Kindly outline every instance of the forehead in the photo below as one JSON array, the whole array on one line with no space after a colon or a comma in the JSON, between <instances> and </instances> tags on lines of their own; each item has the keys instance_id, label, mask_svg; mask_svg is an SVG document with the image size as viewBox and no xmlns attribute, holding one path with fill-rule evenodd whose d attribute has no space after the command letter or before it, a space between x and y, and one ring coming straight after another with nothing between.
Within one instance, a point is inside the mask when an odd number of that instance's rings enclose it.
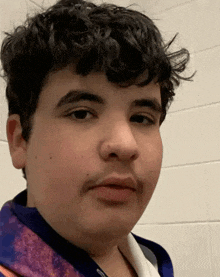
<instances>
[{"instance_id":1,"label":"forehead","mask_svg":"<svg viewBox=\"0 0 220 277\"><path fill-rule=\"evenodd\" d=\"M108 81L106 75L102 72L95 72L91 73L86 76L77 75L71 68L67 67L63 69L49 74L46 79L40 95L39 102L39 106L46 104L47 106L50 105L55 106L61 98L68 94L71 90L78 91L82 91L92 93L100 96L107 101L112 98L128 102L137 99L145 97L150 98L155 98L161 105L160 85L153 82L143 87L139 87L135 85L132 85L128 87L122 87L116 84L112 83Z\"/></svg>"}]
</instances>

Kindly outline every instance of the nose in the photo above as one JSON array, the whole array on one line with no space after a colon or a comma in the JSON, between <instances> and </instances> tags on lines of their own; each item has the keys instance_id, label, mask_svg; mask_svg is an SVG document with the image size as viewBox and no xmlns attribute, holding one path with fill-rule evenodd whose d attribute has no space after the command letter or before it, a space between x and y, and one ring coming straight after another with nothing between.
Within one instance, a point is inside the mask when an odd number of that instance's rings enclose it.
<instances>
[{"instance_id":1,"label":"nose","mask_svg":"<svg viewBox=\"0 0 220 277\"><path fill-rule=\"evenodd\" d=\"M129 162L136 160L139 156L139 151L137 142L131 129L131 126L129 126L129 123L122 121L118 121L114 124L107 124L107 126L105 126L104 137L105 138L101 141L100 150L100 157L106 161L111 160L116 160L120 161Z\"/></svg>"}]
</instances>

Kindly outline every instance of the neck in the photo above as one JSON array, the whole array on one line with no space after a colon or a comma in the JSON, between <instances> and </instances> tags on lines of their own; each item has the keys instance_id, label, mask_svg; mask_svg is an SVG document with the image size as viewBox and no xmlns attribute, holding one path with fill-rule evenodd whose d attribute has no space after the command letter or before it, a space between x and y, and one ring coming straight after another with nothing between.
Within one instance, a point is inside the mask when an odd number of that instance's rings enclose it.
<instances>
[{"instance_id":1,"label":"neck","mask_svg":"<svg viewBox=\"0 0 220 277\"><path fill-rule=\"evenodd\" d=\"M104 254L106 255L96 256L91 256L91 257L102 269L109 277L119 277L123 276L130 277L137 277L137 274L132 266L126 258L122 254L117 246L115 246L109 251Z\"/></svg>"},{"instance_id":2,"label":"neck","mask_svg":"<svg viewBox=\"0 0 220 277\"><path fill-rule=\"evenodd\" d=\"M118 246L127 238L128 234L121 234L117 236L111 236L111 234L106 232L107 233L102 233L100 232L96 234L91 234L83 233L75 232L77 233L72 233L69 237L62 233L60 233L60 235L66 238L69 242L86 251L89 255L95 259L95 258L100 259L110 256L118 251Z\"/></svg>"},{"instance_id":3,"label":"neck","mask_svg":"<svg viewBox=\"0 0 220 277\"><path fill-rule=\"evenodd\" d=\"M105 247L105 251L103 248L103 251L92 253L90 255L91 258L99 264L101 264L105 262L110 260L115 257L120 253L117 246L113 246L112 248L108 248L106 251L106 246L103 247Z\"/></svg>"},{"instance_id":4,"label":"neck","mask_svg":"<svg viewBox=\"0 0 220 277\"><path fill-rule=\"evenodd\" d=\"M79 246L79 247L83 249L94 259L101 260L99 261L107 259L112 256L119 252L118 247L120 244L125 238L126 237L110 239L109 237L105 237L104 241L100 238L96 240L90 241L91 240L85 241L84 241L83 245Z\"/></svg>"}]
</instances>

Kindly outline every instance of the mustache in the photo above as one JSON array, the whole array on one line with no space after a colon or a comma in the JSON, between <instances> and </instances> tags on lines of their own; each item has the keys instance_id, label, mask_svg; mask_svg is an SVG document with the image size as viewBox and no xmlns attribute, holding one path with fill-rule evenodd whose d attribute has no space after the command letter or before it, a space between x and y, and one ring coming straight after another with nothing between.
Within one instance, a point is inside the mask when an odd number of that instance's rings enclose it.
<instances>
[{"instance_id":1,"label":"mustache","mask_svg":"<svg viewBox=\"0 0 220 277\"><path fill-rule=\"evenodd\" d=\"M88 173L85 181L82 187L81 193L83 194L90 190L92 188L103 185L111 184L111 185L115 184L121 186L127 186L135 190L138 194L143 194L143 190L147 180L142 180L144 179L139 176L135 174L130 172L126 172L112 171L109 170L102 173L98 173L90 176Z\"/></svg>"}]
</instances>

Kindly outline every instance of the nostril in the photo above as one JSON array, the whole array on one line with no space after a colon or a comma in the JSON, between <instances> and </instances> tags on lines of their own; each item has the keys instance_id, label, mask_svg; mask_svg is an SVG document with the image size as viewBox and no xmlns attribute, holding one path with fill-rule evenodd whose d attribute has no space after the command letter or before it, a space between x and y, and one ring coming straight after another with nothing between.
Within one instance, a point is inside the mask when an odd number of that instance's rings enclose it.
<instances>
[{"instance_id":1,"label":"nostril","mask_svg":"<svg viewBox=\"0 0 220 277\"><path fill-rule=\"evenodd\" d=\"M136 154L132 155L131 160L136 160L138 158L139 154L138 153L134 153Z\"/></svg>"},{"instance_id":2,"label":"nostril","mask_svg":"<svg viewBox=\"0 0 220 277\"><path fill-rule=\"evenodd\" d=\"M111 152L110 157L116 157L118 156L114 153L112 153Z\"/></svg>"}]
</instances>

